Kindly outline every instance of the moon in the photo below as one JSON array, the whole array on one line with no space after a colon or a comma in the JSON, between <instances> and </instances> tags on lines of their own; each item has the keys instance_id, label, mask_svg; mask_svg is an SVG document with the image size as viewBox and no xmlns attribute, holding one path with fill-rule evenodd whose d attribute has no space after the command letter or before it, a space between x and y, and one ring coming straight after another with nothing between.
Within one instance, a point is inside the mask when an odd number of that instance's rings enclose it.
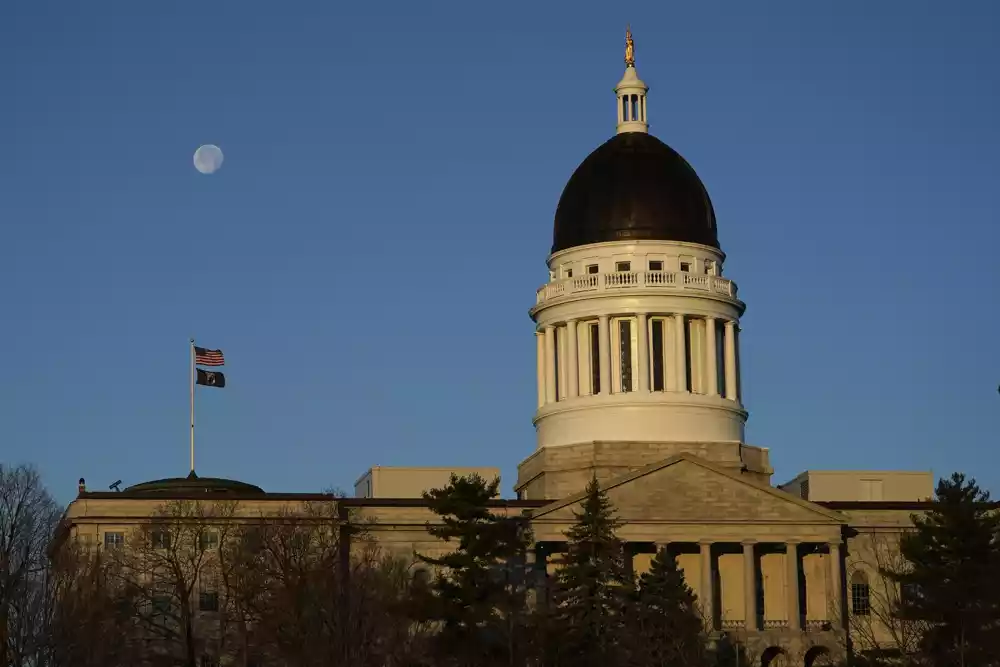
<instances>
[{"instance_id":1,"label":"moon","mask_svg":"<svg viewBox=\"0 0 1000 667\"><path fill-rule=\"evenodd\" d=\"M220 169L224 160L224 156L222 151L218 146L211 144L207 144L199 147L195 152L193 158L193 162L196 169L203 174L210 174L214 173Z\"/></svg>"}]
</instances>

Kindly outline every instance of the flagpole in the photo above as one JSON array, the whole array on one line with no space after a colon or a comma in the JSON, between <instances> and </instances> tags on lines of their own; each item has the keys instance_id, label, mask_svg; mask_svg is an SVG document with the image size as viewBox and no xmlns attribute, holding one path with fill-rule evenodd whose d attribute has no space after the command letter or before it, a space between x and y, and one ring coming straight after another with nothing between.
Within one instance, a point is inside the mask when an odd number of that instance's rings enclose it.
<instances>
[{"instance_id":1,"label":"flagpole","mask_svg":"<svg viewBox=\"0 0 1000 667\"><path fill-rule=\"evenodd\" d=\"M195 468L195 373L195 341L192 337L190 340L190 355L191 359L190 372L190 472L194 474Z\"/></svg>"}]
</instances>

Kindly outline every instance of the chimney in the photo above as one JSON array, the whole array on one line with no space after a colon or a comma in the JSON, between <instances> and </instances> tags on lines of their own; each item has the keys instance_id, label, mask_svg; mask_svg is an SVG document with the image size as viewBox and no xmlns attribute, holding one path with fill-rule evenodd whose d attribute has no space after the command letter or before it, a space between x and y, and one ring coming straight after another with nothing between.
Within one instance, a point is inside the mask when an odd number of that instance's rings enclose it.
<instances>
[{"instance_id":1,"label":"chimney","mask_svg":"<svg viewBox=\"0 0 1000 667\"><path fill-rule=\"evenodd\" d=\"M86 492L86 486L85 479L81 477L79 480L78 485L78 492L82 494Z\"/></svg>"}]
</instances>

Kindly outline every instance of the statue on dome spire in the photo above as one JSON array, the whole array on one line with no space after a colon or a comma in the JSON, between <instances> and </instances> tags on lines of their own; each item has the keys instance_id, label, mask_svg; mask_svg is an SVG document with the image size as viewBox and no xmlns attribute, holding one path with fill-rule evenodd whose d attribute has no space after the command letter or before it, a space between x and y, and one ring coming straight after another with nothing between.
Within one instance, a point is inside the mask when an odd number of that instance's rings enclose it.
<instances>
[{"instance_id":1,"label":"statue on dome spire","mask_svg":"<svg viewBox=\"0 0 1000 667\"><path fill-rule=\"evenodd\" d=\"M626 67L635 67L634 44L630 30L630 26L627 26L626 35L625 58L625 63Z\"/></svg>"}]
</instances>

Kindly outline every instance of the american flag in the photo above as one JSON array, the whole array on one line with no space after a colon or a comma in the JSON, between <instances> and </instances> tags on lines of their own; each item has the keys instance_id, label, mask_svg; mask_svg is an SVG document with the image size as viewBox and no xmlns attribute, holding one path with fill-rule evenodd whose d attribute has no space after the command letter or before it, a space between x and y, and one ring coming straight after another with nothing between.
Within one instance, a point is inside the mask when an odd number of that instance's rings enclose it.
<instances>
[{"instance_id":1,"label":"american flag","mask_svg":"<svg viewBox=\"0 0 1000 667\"><path fill-rule=\"evenodd\" d=\"M195 364L205 366L223 366L225 362L222 350L211 350L199 347L195 347Z\"/></svg>"}]
</instances>

